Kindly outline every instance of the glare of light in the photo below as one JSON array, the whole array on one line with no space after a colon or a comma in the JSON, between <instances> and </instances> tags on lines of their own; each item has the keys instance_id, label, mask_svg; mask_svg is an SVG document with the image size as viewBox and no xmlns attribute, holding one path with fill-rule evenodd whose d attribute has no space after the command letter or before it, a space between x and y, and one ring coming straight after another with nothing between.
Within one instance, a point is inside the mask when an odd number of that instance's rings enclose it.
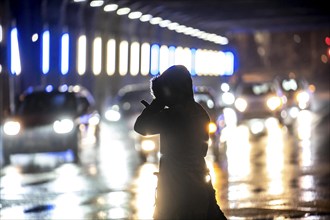
<instances>
[{"instance_id":1,"label":"glare of light","mask_svg":"<svg viewBox=\"0 0 330 220\"><path fill-rule=\"evenodd\" d=\"M303 110L299 112L297 119L297 130L298 138L301 140L307 140L311 138L312 126L312 113L306 110Z\"/></svg>"},{"instance_id":2,"label":"glare of light","mask_svg":"<svg viewBox=\"0 0 330 220\"><path fill-rule=\"evenodd\" d=\"M144 76L149 74L150 66L150 44L148 43L143 43L141 46L141 71L140 71L143 76L144 74Z\"/></svg>"},{"instance_id":3,"label":"glare of light","mask_svg":"<svg viewBox=\"0 0 330 220\"><path fill-rule=\"evenodd\" d=\"M119 74L122 76L126 75L128 70L128 42L126 41L121 41L119 47Z\"/></svg>"},{"instance_id":4,"label":"glare of light","mask_svg":"<svg viewBox=\"0 0 330 220\"><path fill-rule=\"evenodd\" d=\"M162 18L160 17L155 17L151 18L149 22L150 22L150 24L154 25L159 24L162 20Z\"/></svg>"},{"instance_id":5,"label":"glare of light","mask_svg":"<svg viewBox=\"0 0 330 220\"><path fill-rule=\"evenodd\" d=\"M215 123L211 122L210 121L208 128L210 134L211 132L211 134L216 132L217 131L217 127Z\"/></svg>"},{"instance_id":6,"label":"glare of light","mask_svg":"<svg viewBox=\"0 0 330 220\"><path fill-rule=\"evenodd\" d=\"M142 15L143 14L139 11L135 11L130 13L129 12L128 18L131 19L137 19L141 17Z\"/></svg>"},{"instance_id":7,"label":"glare of light","mask_svg":"<svg viewBox=\"0 0 330 220\"><path fill-rule=\"evenodd\" d=\"M249 174L251 169L250 164L250 154L251 146L249 140L249 129L245 126L241 126L237 127L230 127L227 134L227 149L226 153L228 161L228 168L229 180L233 181L244 178ZM241 138L236 138L239 136ZM236 162L239 161L239 163Z\"/></svg>"},{"instance_id":8,"label":"glare of light","mask_svg":"<svg viewBox=\"0 0 330 220\"><path fill-rule=\"evenodd\" d=\"M169 49L169 66L175 65L175 55L176 47L174 46L170 46Z\"/></svg>"},{"instance_id":9,"label":"glare of light","mask_svg":"<svg viewBox=\"0 0 330 220\"><path fill-rule=\"evenodd\" d=\"M168 27L168 25L172 22L169 20L162 20L161 22L160 20L159 26L164 28L167 27Z\"/></svg>"},{"instance_id":10,"label":"glare of light","mask_svg":"<svg viewBox=\"0 0 330 220\"><path fill-rule=\"evenodd\" d=\"M246 109L248 105L247 101L245 99L241 98L237 98L234 104L237 110L241 111L239 112L244 112Z\"/></svg>"},{"instance_id":11,"label":"glare of light","mask_svg":"<svg viewBox=\"0 0 330 220\"><path fill-rule=\"evenodd\" d=\"M36 33L32 35L32 39L31 37L32 42L36 42L37 41L39 36L38 35L37 33Z\"/></svg>"},{"instance_id":12,"label":"glare of light","mask_svg":"<svg viewBox=\"0 0 330 220\"><path fill-rule=\"evenodd\" d=\"M183 65L187 67L186 68L189 70L190 73L192 70L192 54L190 48L186 47L183 50Z\"/></svg>"},{"instance_id":13,"label":"glare of light","mask_svg":"<svg viewBox=\"0 0 330 220\"><path fill-rule=\"evenodd\" d=\"M84 2L87 0L74 0L75 3Z\"/></svg>"},{"instance_id":14,"label":"glare of light","mask_svg":"<svg viewBox=\"0 0 330 220\"><path fill-rule=\"evenodd\" d=\"M223 92L229 92L230 88L229 84L227 83L222 83L220 87Z\"/></svg>"},{"instance_id":15,"label":"glare of light","mask_svg":"<svg viewBox=\"0 0 330 220\"><path fill-rule=\"evenodd\" d=\"M97 37L94 39L93 46L93 71L94 75L99 75L101 73L102 59L102 41L101 37Z\"/></svg>"},{"instance_id":16,"label":"glare of light","mask_svg":"<svg viewBox=\"0 0 330 220\"><path fill-rule=\"evenodd\" d=\"M19 75L21 72L21 64L20 57L19 46L18 37L17 28L13 28L11 32L11 66L11 73L14 74Z\"/></svg>"},{"instance_id":17,"label":"glare of light","mask_svg":"<svg viewBox=\"0 0 330 220\"><path fill-rule=\"evenodd\" d=\"M106 111L105 114L105 118L109 121L119 121L121 117L121 114L117 111L113 109L110 109Z\"/></svg>"},{"instance_id":18,"label":"glare of light","mask_svg":"<svg viewBox=\"0 0 330 220\"><path fill-rule=\"evenodd\" d=\"M154 43L151 47L151 57L150 55L151 60L150 63L151 61L150 73L153 75L157 75L159 72L159 52L160 48L159 45L155 44Z\"/></svg>"},{"instance_id":19,"label":"glare of light","mask_svg":"<svg viewBox=\"0 0 330 220\"><path fill-rule=\"evenodd\" d=\"M1 24L0 27L0 44L3 40L3 29Z\"/></svg>"},{"instance_id":20,"label":"glare of light","mask_svg":"<svg viewBox=\"0 0 330 220\"><path fill-rule=\"evenodd\" d=\"M117 10L117 14L120 15L125 15L129 13L130 12L130 8L126 7L122 8L121 8Z\"/></svg>"},{"instance_id":21,"label":"glare of light","mask_svg":"<svg viewBox=\"0 0 330 220\"><path fill-rule=\"evenodd\" d=\"M303 109L307 108L308 103L310 99L310 97L308 93L306 92L299 92L296 97L296 98L298 102L299 108Z\"/></svg>"},{"instance_id":22,"label":"glare of light","mask_svg":"<svg viewBox=\"0 0 330 220\"><path fill-rule=\"evenodd\" d=\"M195 55L195 71L197 75L202 75L204 72L203 66L204 60L203 61L204 55L203 57L204 51L201 49L197 49Z\"/></svg>"},{"instance_id":23,"label":"glare of light","mask_svg":"<svg viewBox=\"0 0 330 220\"><path fill-rule=\"evenodd\" d=\"M136 219L152 219L153 217L155 198L156 197L152 195L155 195L157 183L157 176L153 174L153 173L158 171L157 166L151 163L146 163L142 165L138 171L138 174L139 178L134 183L134 187L136 190L136 195L134 198L134 204L136 205L135 209L137 210L136 215Z\"/></svg>"},{"instance_id":24,"label":"glare of light","mask_svg":"<svg viewBox=\"0 0 330 220\"><path fill-rule=\"evenodd\" d=\"M104 7L104 11L107 12L109 12L117 10L118 6L117 4L108 4Z\"/></svg>"},{"instance_id":25,"label":"glare of light","mask_svg":"<svg viewBox=\"0 0 330 220\"><path fill-rule=\"evenodd\" d=\"M104 1L102 0L94 0L90 2L90 7L99 7L103 5L104 3Z\"/></svg>"},{"instance_id":26,"label":"glare of light","mask_svg":"<svg viewBox=\"0 0 330 220\"><path fill-rule=\"evenodd\" d=\"M159 69L160 73L164 72L169 66L169 50L167 46L166 45L162 45L160 48L160 54Z\"/></svg>"},{"instance_id":27,"label":"glare of light","mask_svg":"<svg viewBox=\"0 0 330 220\"><path fill-rule=\"evenodd\" d=\"M269 100L268 98L266 103L268 107L271 111L273 111L278 108L281 104L281 99L279 97L275 96L272 97L269 98Z\"/></svg>"},{"instance_id":28,"label":"glare of light","mask_svg":"<svg viewBox=\"0 0 330 220\"><path fill-rule=\"evenodd\" d=\"M53 86L51 85L47 85L45 89L46 92L49 92L53 91Z\"/></svg>"},{"instance_id":29,"label":"glare of light","mask_svg":"<svg viewBox=\"0 0 330 220\"><path fill-rule=\"evenodd\" d=\"M74 122L70 119L63 119L61 120L56 120L53 124L53 128L55 132L59 134L63 134L71 132L74 126Z\"/></svg>"},{"instance_id":30,"label":"glare of light","mask_svg":"<svg viewBox=\"0 0 330 220\"><path fill-rule=\"evenodd\" d=\"M115 73L116 59L116 40L114 39L109 39L107 43L107 74L109 75L113 75Z\"/></svg>"},{"instance_id":31,"label":"glare of light","mask_svg":"<svg viewBox=\"0 0 330 220\"><path fill-rule=\"evenodd\" d=\"M0 75L2 72L2 65L0 63Z\"/></svg>"},{"instance_id":32,"label":"glare of light","mask_svg":"<svg viewBox=\"0 0 330 220\"><path fill-rule=\"evenodd\" d=\"M68 73L69 67L69 35L68 33L64 33L61 38L61 71L62 75L66 75Z\"/></svg>"},{"instance_id":33,"label":"glare of light","mask_svg":"<svg viewBox=\"0 0 330 220\"><path fill-rule=\"evenodd\" d=\"M9 122L5 122L3 129L5 134L7 135L14 136L18 134L20 130L21 126L20 128L20 123L16 121L7 121Z\"/></svg>"},{"instance_id":34,"label":"glare of light","mask_svg":"<svg viewBox=\"0 0 330 220\"><path fill-rule=\"evenodd\" d=\"M137 42L132 42L131 46L130 61L130 72L133 76L137 75L139 71L140 53L140 44Z\"/></svg>"},{"instance_id":35,"label":"glare of light","mask_svg":"<svg viewBox=\"0 0 330 220\"><path fill-rule=\"evenodd\" d=\"M49 40L49 30L45 31L44 32L42 35L42 70L43 74L47 74L49 71L49 47L50 49Z\"/></svg>"},{"instance_id":36,"label":"glare of light","mask_svg":"<svg viewBox=\"0 0 330 220\"><path fill-rule=\"evenodd\" d=\"M174 30L180 25L176 22L173 22L169 24L168 27L169 30Z\"/></svg>"},{"instance_id":37,"label":"glare of light","mask_svg":"<svg viewBox=\"0 0 330 220\"><path fill-rule=\"evenodd\" d=\"M95 115L91 117L88 119L89 126L90 125L91 125L95 126L99 124L100 122L100 117Z\"/></svg>"},{"instance_id":38,"label":"glare of light","mask_svg":"<svg viewBox=\"0 0 330 220\"><path fill-rule=\"evenodd\" d=\"M87 44L86 41L86 37L87 36L83 35L78 38L77 53L77 71L79 75L83 75L85 73L86 69L86 48Z\"/></svg>"},{"instance_id":39,"label":"glare of light","mask_svg":"<svg viewBox=\"0 0 330 220\"><path fill-rule=\"evenodd\" d=\"M179 33L183 33L184 31L187 27L184 25L181 25L177 26L174 30Z\"/></svg>"},{"instance_id":40,"label":"glare of light","mask_svg":"<svg viewBox=\"0 0 330 220\"><path fill-rule=\"evenodd\" d=\"M152 140L143 140L141 143L141 148L142 146L143 151L149 152L154 150L156 147L156 143Z\"/></svg>"},{"instance_id":41,"label":"glare of light","mask_svg":"<svg viewBox=\"0 0 330 220\"><path fill-rule=\"evenodd\" d=\"M140 18L141 23L142 22L146 22L150 21L150 20L152 17L152 15L148 14L144 14L146 15L142 15Z\"/></svg>"},{"instance_id":42,"label":"glare of light","mask_svg":"<svg viewBox=\"0 0 330 220\"><path fill-rule=\"evenodd\" d=\"M235 100L235 95L234 97L233 93L229 92L224 92L221 96L223 103L227 105L231 105L234 104Z\"/></svg>"},{"instance_id":43,"label":"glare of light","mask_svg":"<svg viewBox=\"0 0 330 220\"><path fill-rule=\"evenodd\" d=\"M175 65L183 65L184 61L184 54L183 47L179 46L175 48Z\"/></svg>"},{"instance_id":44,"label":"glare of light","mask_svg":"<svg viewBox=\"0 0 330 220\"><path fill-rule=\"evenodd\" d=\"M278 195L282 194L284 190L283 183L278 181L282 179L283 172L285 160L284 157L284 144L282 132L280 126L275 118L268 118L265 124L268 130L268 136L266 150L266 166L267 174L269 181L267 194L268 193L271 195Z\"/></svg>"},{"instance_id":45,"label":"glare of light","mask_svg":"<svg viewBox=\"0 0 330 220\"><path fill-rule=\"evenodd\" d=\"M186 27L185 29L184 27L183 33L186 35L191 35L192 34L194 29L191 27Z\"/></svg>"},{"instance_id":46,"label":"glare of light","mask_svg":"<svg viewBox=\"0 0 330 220\"><path fill-rule=\"evenodd\" d=\"M265 126L263 122L259 120L251 120L250 123L251 123L250 126L251 133L255 135L259 134L265 130Z\"/></svg>"},{"instance_id":47,"label":"glare of light","mask_svg":"<svg viewBox=\"0 0 330 220\"><path fill-rule=\"evenodd\" d=\"M231 52L227 51L226 53L225 51L225 60L224 64L225 62L224 68L225 66L224 73L223 75L229 76L233 75L234 71L234 54Z\"/></svg>"}]
</instances>

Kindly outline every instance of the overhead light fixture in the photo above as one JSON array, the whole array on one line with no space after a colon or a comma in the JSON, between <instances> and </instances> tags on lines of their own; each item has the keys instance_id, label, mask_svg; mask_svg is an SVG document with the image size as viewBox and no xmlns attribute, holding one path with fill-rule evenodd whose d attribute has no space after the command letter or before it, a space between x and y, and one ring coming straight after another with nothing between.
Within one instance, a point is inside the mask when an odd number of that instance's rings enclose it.
<instances>
[{"instance_id":1,"label":"overhead light fixture","mask_svg":"<svg viewBox=\"0 0 330 220\"><path fill-rule=\"evenodd\" d=\"M102 0L94 0L90 2L90 7L99 7L103 5L104 3L104 1Z\"/></svg>"},{"instance_id":2,"label":"overhead light fixture","mask_svg":"<svg viewBox=\"0 0 330 220\"><path fill-rule=\"evenodd\" d=\"M109 12L114 11L118 9L118 5L116 4L108 4L104 6L104 10L105 12Z\"/></svg>"},{"instance_id":3,"label":"overhead light fixture","mask_svg":"<svg viewBox=\"0 0 330 220\"><path fill-rule=\"evenodd\" d=\"M125 15L129 13L130 12L130 8L126 7L122 8L121 8L117 10L117 14L120 15Z\"/></svg>"},{"instance_id":4,"label":"overhead light fixture","mask_svg":"<svg viewBox=\"0 0 330 220\"><path fill-rule=\"evenodd\" d=\"M149 20L152 19L153 16L149 14L144 14L146 15L142 15L140 18L140 21L143 22L151 21Z\"/></svg>"},{"instance_id":5,"label":"overhead light fixture","mask_svg":"<svg viewBox=\"0 0 330 220\"><path fill-rule=\"evenodd\" d=\"M134 12L129 13L128 18L131 19L137 19L141 17L142 15L142 13L138 11L134 11Z\"/></svg>"}]
</instances>

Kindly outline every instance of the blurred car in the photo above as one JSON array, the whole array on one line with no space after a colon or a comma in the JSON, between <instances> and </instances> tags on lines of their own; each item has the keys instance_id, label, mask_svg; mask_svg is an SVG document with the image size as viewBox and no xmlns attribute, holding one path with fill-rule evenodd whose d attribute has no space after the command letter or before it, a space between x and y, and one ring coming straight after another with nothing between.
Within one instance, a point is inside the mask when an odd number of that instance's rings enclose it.
<instances>
[{"instance_id":1,"label":"blurred car","mask_svg":"<svg viewBox=\"0 0 330 220\"><path fill-rule=\"evenodd\" d=\"M57 152L66 152L70 151L74 157L71 161L79 162L79 153L86 147L92 146L96 148L99 143L99 127L100 117L98 111L96 110L94 98L86 88L77 85L73 86L62 85L57 89L49 85L50 86L30 87L19 97L18 105L15 112L5 119L3 129L4 133L3 150L3 156L6 164L10 164L12 155L21 154L29 154Z\"/></svg>"},{"instance_id":2,"label":"blurred car","mask_svg":"<svg viewBox=\"0 0 330 220\"><path fill-rule=\"evenodd\" d=\"M254 135L263 135L266 131L265 124L265 120L270 117L276 118L281 123L281 119L280 115L285 103L285 97L281 89L277 83L271 78L267 77L255 76L251 77L249 76L242 80L237 86L235 92L235 101L234 105L236 110L238 124L247 123L251 133Z\"/></svg>"},{"instance_id":3,"label":"blurred car","mask_svg":"<svg viewBox=\"0 0 330 220\"><path fill-rule=\"evenodd\" d=\"M104 112L104 117L108 122L122 124L124 123L129 132L130 137L134 140L135 148L139 154L142 161L153 160L159 158L159 149L160 145L159 140L159 135L153 135L143 136L133 131L134 123L139 114L143 111L144 107L140 101L143 99L150 103L153 98L150 92L150 84L128 84L118 91L118 93L111 103L106 108ZM203 106L209 114L212 120L209 126L210 137L209 144L210 149L216 154L219 152L217 148L218 140L219 140L220 128L216 122L219 114L219 109L216 103L214 95L212 90L205 86L194 86L194 99Z\"/></svg>"},{"instance_id":4,"label":"blurred car","mask_svg":"<svg viewBox=\"0 0 330 220\"><path fill-rule=\"evenodd\" d=\"M281 114L282 119L285 125L291 126L294 122L298 115L300 111L305 110L310 110L312 106L313 99L313 95L315 88L311 85L303 78L299 78L292 74L288 74L290 75L276 77L276 81L280 86L286 98L286 105Z\"/></svg>"}]
</instances>

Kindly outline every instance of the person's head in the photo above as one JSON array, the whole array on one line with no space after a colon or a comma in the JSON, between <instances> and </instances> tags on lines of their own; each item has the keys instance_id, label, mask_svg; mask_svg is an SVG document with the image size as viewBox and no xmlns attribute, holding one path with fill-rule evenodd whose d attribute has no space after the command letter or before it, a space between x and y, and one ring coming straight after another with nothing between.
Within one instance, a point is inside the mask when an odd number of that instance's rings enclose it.
<instances>
[{"instance_id":1,"label":"person's head","mask_svg":"<svg viewBox=\"0 0 330 220\"><path fill-rule=\"evenodd\" d=\"M190 73L187 68L182 65L175 65L170 67L161 74L159 76L155 77L151 80L151 86L152 92L155 98L158 99L168 106L174 105L178 103L193 99L193 90L192 79Z\"/></svg>"}]
</instances>

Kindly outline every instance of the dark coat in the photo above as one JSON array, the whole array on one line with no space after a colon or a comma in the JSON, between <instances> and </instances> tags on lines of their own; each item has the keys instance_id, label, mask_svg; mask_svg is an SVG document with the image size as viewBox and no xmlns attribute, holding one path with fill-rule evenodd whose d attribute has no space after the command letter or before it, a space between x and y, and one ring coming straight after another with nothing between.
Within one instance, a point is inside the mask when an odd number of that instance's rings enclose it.
<instances>
[{"instance_id":1,"label":"dark coat","mask_svg":"<svg viewBox=\"0 0 330 220\"><path fill-rule=\"evenodd\" d=\"M220 209L216 204L215 195L211 181L206 181L208 171L204 157L206 156L208 145L208 126L210 119L206 111L197 103L192 99L185 100L185 102L166 108L155 100L149 106L148 105L137 119L134 127L135 131L142 135L155 134L160 134L160 148L161 156L159 169L157 189L156 206L154 215L155 219L226 219ZM216 208L211 212L210 207Z\"/></svg>"}]
</instances>

